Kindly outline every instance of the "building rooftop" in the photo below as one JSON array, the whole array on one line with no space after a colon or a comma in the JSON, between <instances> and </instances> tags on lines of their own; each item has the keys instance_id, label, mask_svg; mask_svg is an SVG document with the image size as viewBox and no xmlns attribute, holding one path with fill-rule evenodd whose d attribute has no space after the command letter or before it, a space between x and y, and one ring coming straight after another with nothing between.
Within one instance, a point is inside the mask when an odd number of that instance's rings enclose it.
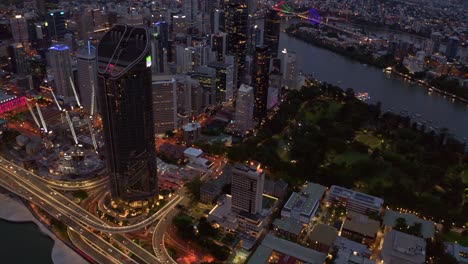
<instances>
[{"instance_id":1,"label":"building rooftop","mask_svg":"<svg viewBox=\"0 0 468 264\"><path fill-rule=\"evenodd\" d=\"M325 245L332 246L335 240L338 236L338 232L334 227L320 223L315 225L309 236L308 240L311 241L315 242L315 241Z\"/></svg>"},{"instance_id":2,"label":"building rooftop","mask_svg":"<svg viewBox=\"0 0 468 264\"><path fill-rule=\"evenodd\" d=\"M0 93L0 103L4 103L5 102L13 99L17 97L14 95L9 95L4 93Z\"/></svg>"},{"instance_id":3,"label":"building rooftop","mask_svg":"<svg viewBox=\"0 0 468 264\"><path fill-rule=\"evenodd\" d=\"M443 244L445 244L445 248L447 253L450 254L455 257L458 262L464 264L468 263L468 247L464 247L460 245L457 243L447 243L447 242Z\"/></svg>"},{"instance_id":4,"label":"building rooftop","mask_svg":"<svg viewBox=\"0 0 468 264\"><path fill-rule=\"evenodd\" d=\"M389 226L394 226L397 218L404 218L407 224L411 226L415 224L416 223L420 223L422 224L421 231L423 238L430 238L434 236L435 232L435 226L434 222L422 219L412 214L402 213L397 212L392 210L387 210L383 219L383 221L384 225Z\"/></svg>"},{"instance_id":5,"label":"building rooftop","mask_svg":"<svg viewBox=\"0 0 468 264\"><path fill-rule=\"evenodd\" d=\"M307 216L311 215L313 209L315 208L316 204L320 202L321 198L326 191L326 187L318 184L313 183L309 183L301 192L293 192L285 205L283 209L289 210L290 211L295 210L293 211L298 211L303 215L307 215Z\"/></svg>"},{"instance_id":6,"label":"building rooftop","mask_svg":"<svg viewBox=\"0 0 468 264\"><path fill-rule=\"evenodd\" d=\"M351 252L355 252L359 255L371 255L372 253L368 247L364 244L357 242L354 241L341 236L339 236L335 239L334 246L336 247L340 250L346 250Z\"/></svg>"},{"instance_id":7,"label":"building rooftop","mask_svg":"<svg viewBox=\"0 0 468 264\"><path fill-rule=\"evenodd\" d=\"M344 229L358 233L364 235L368 237L374 237L376 234L380 226L380 222L369 218L368 216L356 212L350 211L349 211L346 217L346 219L344 223L343 228Z\"/></svg>"},{"instance_id":8,"label":"building rooftop","mask_svg":"<svg viewBox=\"0 0 468 264\"><path fill-rule=\"evenodd\" d=\"M321 264L325 261L326 255L311 249L307 248L295 243L276 237L269 233L265 237L261 244L254 253L249 260L248 264L259 264L266 263L273 252L277 252L294 258L300 261L312 264Z\"/></svg>"},{"instance_id":9,"label":"building rooftop","mask_svg":"<svg viewBox=\"0 0 468 264\"><path fill-rule=\"evenodd\" d=\"M379 208L383 205L384 201L383 199L369 195L358 192L345 188L334 185L332 185L330 189L330 195L338 196L341 197L367 204L377 208L378 206Z\"/></svg>"},{"instance_id":10,"label":"building rooftop","mask_svg":"<svg viewBox=\"0 0 468 264\"><path fill-rule=\"evenodd\" d=\"M223 227L232 230L236 230L238 226L237 215L231 210L232 200L232 196L226 195L220 199L217 205L209 212L208 221L212 222L214 221Z\"/></svg>"},{"instance_id":11,"label":"building rooftop","mask_svg":"<svg viewBox=\"0 0 468 264\"><path fill-rule=\"evenodd\" d=\"M67 45L63 44L56 44L52 46L48 49L50 50L54 50L61 51L69 50L69 47Z\"/></svg>"},{"instance_id":12,"label":"building rooftop","mask_svg":"<svg viewBox=\"0 0 468 264\"><path fill-rule=\"evenodd\" d=\"M421 264L425 262L425 257L426 243L423 238L412 236L395 230L391 230L391 231L384 235L384 242L381 253L383 258L384 263L389 264Z\"/></svg>"},{"instance_id":13,"label":"building rooftop","mask_svg":"<svg viewBox=\"0 0 468 264\"><path fill-rule=\"evenodd\" d=\"M279 229L295 235L299 235L303 228L303 224L296 220L292 218L285 218L283 219L275 219L273 223L273 225Z\"/></svg>"},{"instance_id":14,"label":"building rooftop","mask_svg":"<svg viewBox=\"0 0 468 264\"><path fill-rule=\"evenodd\" d=\"M202 150L190 147L191 148L187 148L184 152L184 155L192 157L196 157L195 158L200 156L203 152Z\"/></svg>"},{"instance_id":15,"label":"building rooftop","mask_svg":"<svg viewBox=\"0 0 468 264\"><path fill-rule=\"evenodd\" d=\"M262 169L260 169L260 164L251 163L250 165L245 165L241 163L235 163L233 167L234 169L251 175L256 176L260 175L262 173Z\"/></svg>"}]
</instances>

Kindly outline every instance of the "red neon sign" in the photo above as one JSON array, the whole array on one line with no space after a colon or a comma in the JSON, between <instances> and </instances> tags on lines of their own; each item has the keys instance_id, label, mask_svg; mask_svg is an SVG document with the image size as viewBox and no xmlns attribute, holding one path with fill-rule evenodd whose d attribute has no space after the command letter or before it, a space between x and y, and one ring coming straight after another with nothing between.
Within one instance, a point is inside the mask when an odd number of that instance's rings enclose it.
<instances>
[{"instance_id":1,"label":"red neon sign","mask_svg":"<svg viewBox=\"0 0 468 264\"><path fill-rule=\"evenodd\" d=\"M0 114L6 113L13 110L26 105L27 101L27 99L25 96L21 96L10 100L6 102L0 104Z\"/></svg>"}]
</instances>

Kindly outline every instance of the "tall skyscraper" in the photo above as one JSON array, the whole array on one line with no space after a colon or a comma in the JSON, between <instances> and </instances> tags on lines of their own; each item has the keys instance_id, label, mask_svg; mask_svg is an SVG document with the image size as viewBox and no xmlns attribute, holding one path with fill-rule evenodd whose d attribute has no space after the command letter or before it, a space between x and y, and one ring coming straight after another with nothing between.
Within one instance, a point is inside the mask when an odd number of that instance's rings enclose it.
<instances>
[{"instance_id":1,"label":"tall skyscraper","mask_svg":"<svg viewBox=\"0 0 468 264\"><path fill-rule=\"evenodd\" d=\"M229 100L233 98L233 91L234 89L233 84L234 75L233 66L231 65L220 62L212 62L208 64L208 67L215 69L216 73L216 90L215 99L217 104L219 104Z\"/></svg>"},{"instance_id":2,"label":"tall skyscraper","mask_svg":"<svg viewBox=\"0 0 468 264\"><path fill-rule=\"evenodd\" d=\"M47 23L50 28L50 33L53 38L57 40L59 40L63 38L66 32L65 19L65 12L62 10L53 10L48 13L46 17L46 21Z\"/></svg>"},{"instance_id":3,"label":"tall skyscraper","mask_svg":"<svg viewBox=\"0 0 468 264\"><path fill-rule=\"evenodd\" d=\"M153 23L149 29L152 34L151 41L152 66L152 71L157 74L160 73L169 73L168 63L169 37L169 27L167 21L160 21L160 22Z\"/></svg>"},{"instance_id":4,"label":"tall skyscraper","mask_svg":"<svg viewBox=\"0 0 468 264\"><path fill-rule=\"evenodd\" d=\"M30 68L28 60L23 44L19 43L13 43L15 44L11 44L8 48L8 55L10 58L10 62L13 73L21 75L28 74L30 70Z\"/></svg>"},{"instance_id":5,"label":"tall skyscraper","mask_svg":"<svg viewBox=\"0 0 468 264\"><path fill-rule=\"evenodd\" d=\"M248 15L247 0L228 0L225 7L225 28L228 35L228 51L232 54L236 56L237 68L237 85L240 85L240 81L244 74L246 49L247 45L248 23Z\"/></svg>"},{"instance_id":6,"label":"tall skyscraper","mask_svg":"<svg viewBox=\"0 0 468 264\"><path fill-rule=\"evenodd\" d=\"M100 105L100 111L102 115L108 173L110 178L111 194L113 199L126 202L147 200L151 202L158 192L156 165L154 130L153 124L151 67L150 42L148 31L144 28L121 25L116 25L104 35L99 44L97 50L98 81Z\"/></svg>"},{"instance_id":7,"label":"tall skyscraper","mask_svg":"<svg viewBox=\"0 0 468 264\"><path fill-rule=\"evenodd\" d=\"M256 47L256 54L254 58L253 73L253 80L255 91L255 105L254 116L256 120L260 122L264 118L266 117L267 111L267 104L268 94L269 80L268 75L269 77L270 58L269 51L267 47Z\"/></svg>"},{"instance_id":8,"label":"tall skyscraper","mask_svg":"<svg viewBox=\"0 0 468 264\"><path fill-rule=\"evenodd\" d=\"M198 10L198 1L196 0L183 0L183 6L184 14L187 18L188 23L189 27L193 27L192 28L196 27Z\"/></svg>"},{"instance_id":9,"label":"tall skyscraper","mask_svg":"<svg viewBox=\"0 0 468 264\"><path fill-rule=\"evenodd\" d=\"M216 56L216 60L219 62L224 62L224 58L226 54L227 50L227 34L223 32L221 32L211 35L211 47L212 51L214 51Z\"/></svg>"},{"instance_id":10,"label":"tall skyscraper","mask_svg":"<svg viewBox=\"0 0 468 264\"><path fill-rule=\"evenodd\" d=\"M442 37L441 33L439 32L433 32L431 35L431 53L438 53L440 48L440 44Z\"/></svg>"},{"instance_id":11,"label":"tall skyscraper","mask_svg":"<svg viewBox=\"0 0 468 264\"><path fill-rule=\"evenodd\" d=\"M186 47L185 45L181 44L177 44L176 47L176 69L177 73L184 73L191 72L193 69L193 60L194 54L195 52L193 47Z\"/></svg>"},{"instance_id":12,"label":"tall skyscraper","mask_svg":"<svg viewBox=\"0 0 468 264\"><path fill-rule=\"evenodd\" d=\"M176 88L176 81L172 75L153 75L152 80L152 97L153 103L154 131L157 134L163 134L168 131L174 131L177 127L177 111Z\"/></svg>"},{"instance_id":13,"label":"tall skyscraper","mask_svg":"<svg viewBox=\"0 0 468 264\"><path fill-rule=\"evenodd\" d=\"M253 129L254 125L253 119L254 103L254 92L252 87L244 84L242 84L238 90L237 95L236 102L235 117L235 121L236 127L239 131L243 133L247 130Z\"/></svg>"},{"instance_id":14,"label":"tall skyscraper","mask_svg":"<svg viewBox=\"0 0 468 264\"><path fill-rule=\"evenodd\" d=\"M256 168L254 164L246 165L238 163L234 165L232 179L231 193L232 195L232 210L237 211L246 212L252 214L260 213L262 209L263 188L264 186L265 174L262 170L259 164Z\"/></svg>"},{"instance_id":15,"label":"tall skyscraper","mask_svg":"<svg viewBox=\"0 0 468 264\"><path fill-rule=\"evenodd\" d=\"M88 42L88 46L77 52L76 56L77 60L78 75L79 81L79 92L81 103L85 110L89 113L95 113L97 110L97 102L96 98L97 90L97 74L96 53L95 48L91 46L90 42Z\"/></svg>"},{"instance_id":16,"label":"tall skyscraper","mask_svg":"<svg viewBox=\"0 0 468 264\"><path fill-rule=\"evenodd\" d=\"M72 67L71 63L70 50L68 46L61 44L50 46L49 51L50 60L54 78L55 88L55 94L63 96L65 101L73 101L74 94L71 86L70 79L72 76Z\"/></svg>"},{"instance_id":17,"label":"tall skyscraper","mask_svg":"<svg viewBox=\"0 0 468 264\"><path fill-rule=\"evenodd\" d=\"M270 10L268 14L266 15L264 27L264 43L263 43L269 50L269 52L272 57L273 58L277 57L278 53L278 48L280 31L280 27L281 19L277 12L273 10Z\"/></svg>"},{"instance_id":18,"label":"tall skyscraper","mask_svg":"<svg viewBox=\"0 0 468 264\"><path fill-rule=\"evenodd\" d=\"M202 89L203 107L209 106L210 105L215 104L216 100L216 70L212 68L205 66L201 66L197 68L196 72L190 75L199 82Z\"/></svg>"},{"instance_id":19,"label":"tall skyscraper","mask_svg":"<svg viewBox=\"0 0 468 264\"><path fill-rule=\"evenodd\" d=\"M34 48L39 49L45 49L49 48L52 42L51 37L50 29L48 22L38 22L40 23L35 23L35 35L36 39L35 40L34 38L32 43Z\"/></svg>"},{"instance_id":20,"label":"tall skyscraper","mask_svg":"<svg viewBox=\"0 0 468 264\"><path fill-rule=\"evenodd\" d=\"M211 32L214 34L216 34L220 32L224 32L225 30L225 14L223 10L217 9L212 13L211 18Z\"/></svg>"},{"instance_id":21,"label":"tall skyscraper","mask_svg":"<svg viewBox=\"0 0 468 264\"><path fill-rule=\"evenodd\" d=\"M13 38L16 43L28 43L29 41L28 32L28 28L26 18L21 15L17 15L10 19L10 25Z\"/></svg>"},{"instance_id":22,"label":"tall skyscraper","mask_svg":"<svg viewBox=\"0 0 468 264\"><path fill-rule=\"evenodd\" d=\"M446 49L446 57L449 59L454 59L457 55L459 43L460 41L458 37L453 36L449 38L448 43Z\"/></svg>"}]
</instances>

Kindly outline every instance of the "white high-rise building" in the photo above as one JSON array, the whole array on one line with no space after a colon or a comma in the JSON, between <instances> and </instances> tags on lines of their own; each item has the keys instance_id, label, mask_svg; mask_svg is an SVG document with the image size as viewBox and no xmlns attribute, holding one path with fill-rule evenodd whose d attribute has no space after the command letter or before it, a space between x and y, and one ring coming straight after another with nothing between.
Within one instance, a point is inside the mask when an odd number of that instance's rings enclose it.
<instances>
[{"instance_id":1,"label":"white high-rise building","mask_svg":"<svg viewBox=\"0 0 468 264\"><path fill-rule=\"evenodd\" d=\"M72 67L71 63L70 50L68 46L62 44L58 44L50 47L49 52L51 67L53 72L55 87L55 91L57 95L63 96L65 101L73 100L74 94L71 85L70 79L72 76Z\"/></svg>"},{"instance_id":2,"label":"white high-rise building","mask_svg":"<svg viewBox=\"0 0 468 264\"><path fill-rule=\"evenodd\" d=\"M176 61L177 73L184 73L191 72L193 69L193 58L195 51L193 47L187 47L183 45L178 44L177 46L176 44Z\"/></svg>"},{"instance_id":3,"label":"white high-rise building","mask_svg":"<svg viewBox=\"0 0 468 264\"><path fill-rule=\"evenodd\" d=\"M77 57L77 63L79 83L79 92L81 103L85 110L90 114L94 114L97 109L96 99L97 87L97 72L96 55L95 48L88 43L87 47L77 52L76 59Z\"/></svg>"},{"instance_id":4,"label":"white high-rise building","mask_svg":"<svg viewBox=\"0 0 468 264\"><path fill-rule=\"evenodd\" d=\"M254 126L253 116L254 108L254 92L252 87L244 84L242 84L238 90L237 94L236 109L235 116L236 128L243 132L252 129Z\"/></svg>"},{"instance_id":5,"label":"white high-rise building","mask_svg":"<svg viewBox=\"0 0 468 264\"><path fill-rule=\"evenodd\" d=\"M254 164L246 165L238 163L234 165L232 179L231 196L232 194L232 204L231 208L233 211L246 212L252 214L256 214L261 212L262 208L263 190L265 177L265 173L261 169L259 163L256 167Z\"/></svg>"},{"instance_id":6,"label":"white high-rise building","mask_svg":"<svg viewBox=\"0 0 468 264\"><path fill-rule=\"evenodd\" d=\"M172 131L177 129L177 110L176 87L176 81L173 75L152 75L152 93L153 107L154 129L154 134L162 134L168 131Z\"/></svg>"},{"instance_id":7,"label":"white high-rise building","mask_svg":"<svg viewBox=\"0 0 468 264\"><path fill-rule=\"evenodd\" d=\"M291 89L296 89L298 85L299 82L297 64L297 59L296 54L295 52L287 51L285 48L281 53L281 71L283 75L283 86L287 86Z\"/></svg>"},{"instance_id":8,"label":"white high-rise building","mask_svg":"<svg viewBox=\"0 0 468 264\"><path fill-rule=\"evenodd\" d=\"M16 16L10 19L10 24L13 37L14 41L17 43L27 43L29 42L29 38L26 18L21 15L16 15Z\"/></svg>"}]
</instances>

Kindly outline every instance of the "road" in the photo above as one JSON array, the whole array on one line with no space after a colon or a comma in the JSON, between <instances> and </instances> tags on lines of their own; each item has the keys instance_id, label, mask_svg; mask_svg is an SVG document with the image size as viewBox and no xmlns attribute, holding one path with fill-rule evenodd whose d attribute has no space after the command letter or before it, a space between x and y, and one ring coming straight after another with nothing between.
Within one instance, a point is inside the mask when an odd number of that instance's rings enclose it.
<instances>
[{"instance_id":1,"label":"road","mask_svg":"<svg viewBox=\"0 0 468 264\"><path fill-rule=\"evenodd\" d=\"M49 214L62 222L69 227L79 231L80 235L93 242L94 246L109 250L113 253L114 258L118 259L127 260L124 262L120 261L112 263L136 263L125 255L123 254L116 248L89 230L79 222L79 221L72 217L64 211L45 202L40 195L27 187L10 180L8 176L2 168L0 168L0 184L10 191L37 205ZM91 251L85 251L86 248L82 251L94 258L95 252Z\"/></svg>"},{"instance_id":2,"label":"road","mask_svg":"<svg viewBox=\"0 0 468 264\"><path fill-rule=\"evenodd\" d=\"M91 214L84 209L74 203L39 180L29 172L9 162L0 160L0 184L18 195L30 200L42 208L47 207L54 208L73 222L80 224L83 230L87 230L87 227L107 233L124 233L139 230L152 223L167 211L172 209L183 197L177 195L155 214L141 222L134 225L122 227L118 226L112 226L95 216ZM123 245L133 253L147 263L159 263L159 259L149 253L131 240L123 236L117 236L119 243L122 241Z\"/></svg>"},{"instance_id":3,"label":"road","mask_svg":"<svg viewBox=\"0 0 468 264\"><path fill-rule=\"evenodd\" d=\"M93 215L63 195L56 191L40 180L32 173L8 161L2 160L0 158L0 169L8 176L10 180L15 181L16 183L24 185L38 193L45 200L50 204L55 206L60 207L85 225L97 230L109 233L125 233L139 230L149 225L157 219L158 219L161 212L173 205L177 204L180 196L176 194L172 198L167 204L156 213L144 220L136 224L125 226L110 225L99 218Z\"/></svg>"},{"instance_id":4,"label":"road","mask_svg":"<svg viewBox=\"0 0 468 264\"><path fill-rule=\"evenodd\" d=\"M35 176L38 180L46 184L55 189L72 191L73 190L82 190L91 189L103 186L108 183L108 178L103 176L97 177L92 179L81 181L75 181L73 182L69 181L65 181L50 179L37 175L33 173L29 172L31 176ZM15 164L4 158L0 157L0 161L4 163Z\"/></svg>"}]
</instances>

